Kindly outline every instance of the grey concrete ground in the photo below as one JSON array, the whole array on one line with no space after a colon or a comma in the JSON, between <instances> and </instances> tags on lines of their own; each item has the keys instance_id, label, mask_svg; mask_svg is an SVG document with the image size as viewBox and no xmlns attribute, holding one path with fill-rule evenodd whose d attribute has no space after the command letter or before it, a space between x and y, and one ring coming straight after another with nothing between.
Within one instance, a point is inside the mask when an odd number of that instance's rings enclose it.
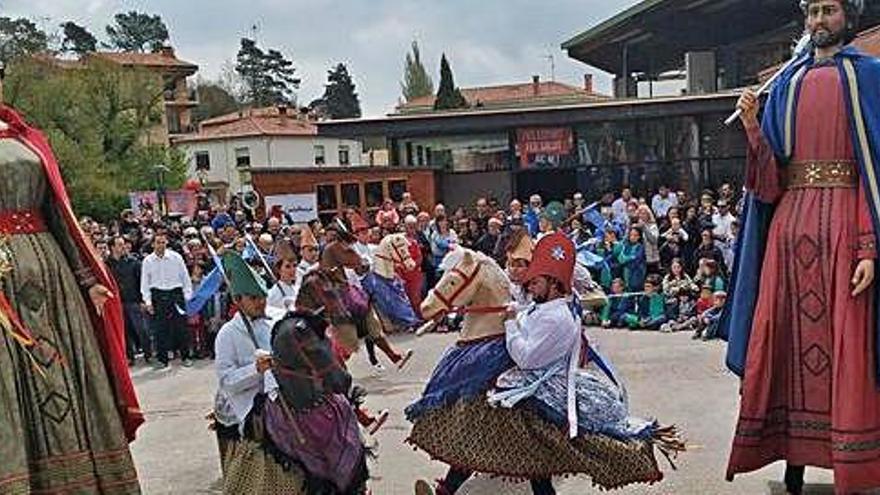
<instances>
[{"instance_id":1,"label":"grey concrete ground","mask_svg":"<svg viewBox=\"0 0 880 495\"><path fill-rule=\"evenodd\" d=\"M728 483L723 478L738 405L736 378L725 371L723 364L723 345L717 342L707 343L690 341L689 335L592 330L591 337L625 377L634 414L655 416L665 423L677 423L685 432L692 449L677 460L678 470L673 472L661 459L667 479L654 486L634 486L615 493L627 494L752 494L783 493L772 483L782 478L782 466L778 464ZM193 493L216 493L219 468L214 438L207 430L203 416L211 408L215 382L211 362L201 361L193 368L159 372L143 367L134 369L135 383L147 417L147 423L141 430L132 450L146 494ZM363 356L353 358L353 375L372 392L366 402L371 408L390 408L392 417L377 436L379 457L371 467L375 480L370 484L374 494L411 494L414 479L440 477L446 468L403 444L409 428L402 411L419 393L444 348L455 339L450 335L429 335L418 339L408 336L394 337L395 345L412 348L417 352L405 374L390 370L379 376L371 376ZM508 484L495 480L477 478L468 483L461 494L529 494L528 486ZM809 493L832 493L829 486L831 475L828 471L808 470ZM597 493L585 478L556 481L559 494Z\"/></svg>"}]
</instances>

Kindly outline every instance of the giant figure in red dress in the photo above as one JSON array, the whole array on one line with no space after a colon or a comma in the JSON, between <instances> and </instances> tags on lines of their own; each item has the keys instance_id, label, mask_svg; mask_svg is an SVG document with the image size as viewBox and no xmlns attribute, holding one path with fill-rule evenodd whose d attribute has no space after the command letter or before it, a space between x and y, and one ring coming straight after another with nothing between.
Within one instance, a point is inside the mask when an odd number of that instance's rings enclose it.
<instances>
[{"instance_id":1,"label":"giant figure in red dress","mask_svg":"<svg viewBox=\"0 0 880 495\"><path fill-rule=\"evenodd\" d=\"M856 0L804 0L807 26L814 49L789 68L771 91L762 126L758 126L756 93L747 90L738 103L749 141L746 187L750 194L746 215L751 224L742 243L735 276L734 327L748 321L747 332L731 328L728 364L743 377L741 407L727 473L728 479L779 460L787 461L786 486L789 494L802 492L804 465L833 469L836 493L851 493L880 486L880 391L876 375L877 295L874 280L878 210L877 126L875 114L880 110L880 62L848 46L864 4ZM766 230L755 227L763 215Z\"/></svg>"}]
</instances>

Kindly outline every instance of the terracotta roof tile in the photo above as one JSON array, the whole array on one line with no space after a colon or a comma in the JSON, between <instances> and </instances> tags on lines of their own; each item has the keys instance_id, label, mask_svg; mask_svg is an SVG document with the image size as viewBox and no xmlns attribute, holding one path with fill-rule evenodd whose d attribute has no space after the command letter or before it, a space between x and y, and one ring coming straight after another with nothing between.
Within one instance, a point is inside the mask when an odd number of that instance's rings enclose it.
<instances>
[{"instance_id":1,"label":"terracotta roof tile","mask_svg":"<svg viewBox=\"0 0 880 495\"><path fill-rule=\"evenodd\" d=\"M172 69L180 69L194 71L198 69L197 65L177 58L173 54L157 53L106 52L93 52L90 56L103 59L124 65L133 66L158 67Z\"/></svg>"},{"instance_id":2,"label":"terracotta roof tile","mask_svg":"<svg viewBox=\"0 0 880 495\"><path fill-rule=\"evenodd\" d=\"M176 142L199 141L255 136L297 136L308 137L317 135L317 127L314 122L301 119L296 114L282 115L277 107L265 107L267 108L249 109L213 118L202 122L198 133L179 137L175 139ZM293 112L296 110L287 110Z\"/></svg>"},{"instance_id":3,"label":"terracotta roof tile","mask_svg":"<svg viewBox=\"0 0 880 495\"><path fill-rule=\"evenodd\" d=\"M555 103L571 101L573 103L584 103L605 100L607 96L587 91L581 88L553 81L537 82L537 93L535 82L468 88L461 88L461 92L471 107L484 106L492 106L515 105L531 106L543 103ZM416 110L429 109L433 107L435 96L431 95L413 99L398 107L399 111L404 112Z\"/></svg>"}]
</instances>

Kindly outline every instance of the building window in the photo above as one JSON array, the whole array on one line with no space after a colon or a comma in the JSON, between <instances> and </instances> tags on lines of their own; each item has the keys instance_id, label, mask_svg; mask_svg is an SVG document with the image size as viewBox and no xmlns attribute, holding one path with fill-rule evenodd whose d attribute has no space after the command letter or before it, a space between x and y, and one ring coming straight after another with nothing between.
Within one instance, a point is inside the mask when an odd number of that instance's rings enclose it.
<instances>
[{"instance_id":1,"label":"building window","mask_svg":"<svg viewBox=\"0 0 880 495\"><path fill-rule=\"evenodd\" d=\"M326 161L325 154L325 147L322 145L314 145L314 164L318 166L325 165Z\"/></svg>"},{"instance_id":2,"label":"building window","mask_svg":"<svg viewBox=\"0 0 880 495\"><path fill-rule=\"evenodd\" d=\"M368 213L371 213L378 209L382 204L385 196L384 191L384 183L381 181L371 181L365 183L364 186L366 205Z\"/></svg>"},{"instance_id":3,"label":"building window","mask_svg":"<svg viewBox=\"0 0 880 495\"><path fill-rule=\"evenodd\" d=\"M340 145L338 153L339 159L339 165L350 165L350 153L349 146L345 145Z\"/></svg>"},{"instance_id":4,"label":"building window","mask_svg":"<svg viewBox=\"0 0 880 495\"><path fill-rule=\"evenodd\" d=\"M195 160L196 170L210 170L210 154L206 151L197 151L195 154Z\"/></svg>"},{"instance_id":5,"label":"building window","mask_svg":"<svg viewBox=\"0 0 880 495\"><path fill-rule=\"evenodd\" d=\"M408 166L412 166L414 165L413 154L413 146L411 142L407 142L405 147L406 157L406 165Z\"/></svg>"},{"instance_id":6,"label":"building window","mask_svg":"<svg viewBox=\"0 0 880 495\"><path fill-rule=\"evenodd\" d=\"M404 193L407 192L407 180L389 180L388 185L389 195L393 201L397 202L401 201Z\"/></svg>"},{"instance_id":7,"label":"building window","mask_svg":"<svg viewBox=\"0 0 880 495\"><path fill-rule=\"evenodd\" d=\"M251 164L250 159L249 148L245 147L240 148L236 148L234 151L235 155L236 167L239 168L249 168Z\"/></svg>"},{"instance_id":8,"label":"building window","mask_svg":"<svg viewBox=\"0 0 880 495\"><path fill-rule=\"evenodd\" d=\"M183 129L181 121L181 117L178 110L173 108L167 108L166 111L167 126L169 134L179 134L183 132Z\"/></svg>"},{"instance_id":9,"label":"building window","mask_svg":"<svg viewBox=\"0 0 880 495\"><path fill-rule=\"evenodd\" d=\"M343 207L348 208L361 209L361 202L360 183L343 183L341 186L341 194Z\"/></svg>"},{"instance_id":10,"label":"building window","mask_svg":"<svg viewBox=\"0 0 880 495\"><path fill-rule=\"evenodd\" d=\"M317 195L318 210L319 218L324 225L327 225L338 213L339 204L337 194L337 185L332 184L317 185L316 191Z\"/></svg>"},{"instance_id":11,"label":"building window","mask_svg":"<svg viewBox=\"0 0 880 495\"><path fill-rule=\"evenodd\" d=\"M420 145L416 147L417 165L419 166L423 166L425 162L424 157L424 147Z\"/></svg>"}]
</instances>

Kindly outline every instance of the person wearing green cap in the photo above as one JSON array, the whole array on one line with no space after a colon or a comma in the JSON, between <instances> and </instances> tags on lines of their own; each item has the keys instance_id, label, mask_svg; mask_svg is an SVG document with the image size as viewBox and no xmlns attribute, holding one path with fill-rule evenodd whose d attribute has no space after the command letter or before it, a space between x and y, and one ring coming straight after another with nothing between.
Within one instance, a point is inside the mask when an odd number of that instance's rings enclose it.
<instances>
[{"instance_id":1,"label":"person wearing green cap","mask_svg":"<svg viewBox=\"0 0 880 495\"><path fill-rule=\"evenodd\" d=\"M215 360L218 382L214 413L221 458L221 465L225 466L226 457L232 444L240 438L240 429L252 407L254 398L260 393L277 386L271 373L266 373L271 367L271 331L274 321L267 316L266 300L268 292L262 278L234 250L227 250L222 257L222 263L229 287L229 291L238 310L234 317L221 328L215 340ZM272 313L277 320L283 315L273 309Z\"/></svg>"},{"instance_id":2,"label":"person wearing green cap","mask_svg":"<svg viewBox=\"0 0 880 495\"><path fill-rule=\"evenodd\" d=\"M544 237L560 229L565 220L566 216L564 205L556 200L548 204L541 212L539 216L539 232L536 239L538 242Z\"/></svg>"}]
</instances>

